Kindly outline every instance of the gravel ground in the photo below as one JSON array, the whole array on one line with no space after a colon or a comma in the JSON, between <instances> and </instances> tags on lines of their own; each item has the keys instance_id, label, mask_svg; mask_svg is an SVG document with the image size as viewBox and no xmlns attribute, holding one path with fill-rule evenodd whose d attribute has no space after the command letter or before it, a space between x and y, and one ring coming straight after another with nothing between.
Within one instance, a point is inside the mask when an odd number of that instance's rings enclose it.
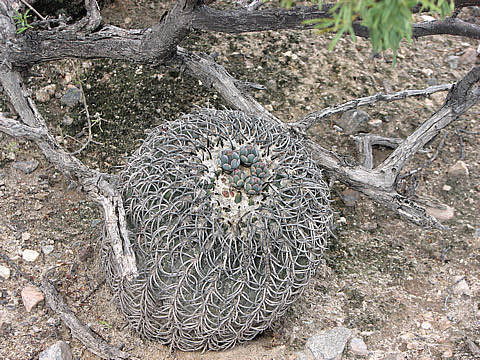
<instances>
[{"instance_id":1,"label":"gravel ground","mask_svg":"<svg viewBox=\"0 0 480 360\"><path fill-rule=\"evenodd\" d=\"M456 210L452 218L442 221L450 231L425 230L403 222L383 208L335 183L332 188L335 229L323 264L302 297L275 327L253 341L221 353L171 353L168 348L139 338L129 330L99 272L96 248L101 232L102 214L71 182L49 164L33 144L0 135L0 250L16 261L22 270L37 280L47 271L59 290L80 318L108 341L129 351L138 359L294 359L309 337L324 329L345 326L368 345L368 359L479 359L480 277L480 157L479 136L467 132L480 132L478 104L452 125L439 155L415 180L416 194L436 200ZM329 105L378 92L417 88L456 81L474 65L461 55L478 48L478 41L445 36L433 37L402 45L396 67L392 69L390 53L373 58L368 42L342 39L333 52L326 51L329 39L310 32L291 31L232 35L196 33L183 45L192 50L218 53L217 60L235 77L265 85L268 89L254 94L261 103L285 121L291 121ZM78 156L89 166L114 173L151 128L199 106L219 107L225 105L217 95L207 91L196 81L177 73L168 73L146 66L110 61L75 61L71 60L35 66L26 81L54 133L67 148L74 151L85 137L79 136L86 123L83 105L67 106L60 101L67 89L82 82L90 114L94 120L93 142ZM28 313L22 300L22 290L29 284L1 259L0 272L10 268L10 277L0 281L0 359L36 359L40 352L60 339L68 341L76 359L98 359L73 338L56 316L41 302ZM436 94L426 99L412 99L365 109L371 120L366 131L393 137L405 137L442 104L445 94ZM113 3L103 12L107 21L123 26L149 26L167 5L145 0ZM333 125L340 119L335 118L312 129L310 136L327 148L356 157L354 138L338 132ZM440 139L436 139L407 166L411 170L424 163L437 149ZM469 173L454 174L451 169L461 159ZM39 256L33 261L25 260L25 250L35 250ZM388 155L388 150L380 148L374 153L377 162ZM347 348L343 359L362 359ZM38 161L35 170L25 168L22 161ZM8 111L5 98L0 94L0 111ZM452 69L452 56L458 56L459 63ZM347 194L354 197L353 202L344 201ZM459 16L469 19L471 13L467 11Z\"/></svg>"}]
</instances>

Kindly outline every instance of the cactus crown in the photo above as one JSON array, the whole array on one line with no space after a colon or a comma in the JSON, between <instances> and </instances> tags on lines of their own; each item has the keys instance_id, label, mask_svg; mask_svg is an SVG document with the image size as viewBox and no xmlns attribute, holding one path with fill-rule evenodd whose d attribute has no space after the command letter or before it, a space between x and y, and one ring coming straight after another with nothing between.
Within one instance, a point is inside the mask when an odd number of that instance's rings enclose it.
<instances>
[{"instance_id":1,"label":"cactus crown","mask_svg":"<svg viewBox=\"0 0 480 360\"><path fill-rule=\"evenodd\" d=\"M123 191L125 210L140 276L128 281L120 277L111 257L113 250L105 238L103 253L108 282L112 285L122 309L133 328L146 337L185 351L202 350L221 350L252 338L272 325L299 296L317 267L326 245L332 213L329 207L328 190L321 173L309 156L301 141L287 132L283 126L265 118L253 117L237 111L219 111L207 109L194 114L186 115L169 124L167 132L161 127L154 130L131 158L121 174L119 186Z\"/></svg>"}]
</instances>

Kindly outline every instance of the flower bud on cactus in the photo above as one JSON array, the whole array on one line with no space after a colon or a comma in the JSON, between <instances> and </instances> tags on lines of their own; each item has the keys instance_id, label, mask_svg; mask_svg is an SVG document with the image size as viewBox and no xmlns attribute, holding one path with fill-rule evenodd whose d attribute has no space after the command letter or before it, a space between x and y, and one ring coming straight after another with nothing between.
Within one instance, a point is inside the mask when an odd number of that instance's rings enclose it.
<instances>
[{"instance_id":1,"label":"flower bud on cactus","mask_svg":"<svg viewBox=\"0 0 480 360\"><path fill-rule=\"evenodd\" d=\"M217 156L218 162L221 168L225 171L231 171L238 168L240 165L240 158L238 153L237 152L230 149L223 149Z\"/></svg>"},{"instance_id":2,"label":"flower bud on cactus","mask_svg":"<svg viewBox=\"0 0 480 360\"><path fill-rule=\"evenodd\" d=\"M263 162L255 162L251 167L250 171L252 176L255 176L259 178L262 178L266 177L268 171L267 169L267 165Z\"/></svg>"},{"instance_id":3,"label":"flower bud on cactus","mask_svg":"<svg viewBox=\"0 0 480 360\"><path fill-rule=\"evenodd\" d=\"M230 181L232 185L233 186L237 188L243 188L245 181L247 177L245 173L240 169L235 169L232 173L230 177Z\"/></svg>"},{"instance_id":4,"label":"flower bud on cactus","mask_svg":"<svg viewBox=\"0 0 480 360\"><path fill-rule=\"evenodd\" d=\"M259 156L258 152L253 145L247 145L246 146L242 146L240 149L240 159L242 164L246 166L250 166L255 163L259 160Z\"/></svg>"},{"instance_id":5,"label":"flower bud on cactus","mask_svg":"<svg viewBox=\"0 0 480 360\"><path fill-rule=\"evenodd\" d=\"M244 188L248 195L256 195L260 193L262 189L262 182L260 178L256 176L249 176L245 181Z\"/></svg>"}]
</instances>

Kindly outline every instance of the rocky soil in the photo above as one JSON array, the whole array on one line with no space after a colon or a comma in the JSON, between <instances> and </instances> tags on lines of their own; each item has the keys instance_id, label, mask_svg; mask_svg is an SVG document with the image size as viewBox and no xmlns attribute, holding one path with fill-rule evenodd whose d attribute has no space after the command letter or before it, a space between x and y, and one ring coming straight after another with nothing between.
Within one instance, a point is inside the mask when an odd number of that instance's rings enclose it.
<instances>
[{"instance_id":1,"label":"rocky soil","mask_svg":"<svg viewBox=\"0 0 480 360\"><path fill-rule=\"evenodd\" d=\"M406 178L402 185L420 196L447 205L442 209L431 209L450 229L446 231L420 229L397 218L383 208L336 182L332 186L332 206L336 213L334 233L323 263L304 295L272 329L253 341L221 353L173 353L166 347L139 338L126 327L126 322L116 307L100 271L97 244L101 236L102 215L77 187L48 163L34 145L0 134L0 251L15 260L22 270L38 281L45 271L82 321L107 340L129 352L137 359L303 359L318 343L323 330L345 335L343 359L480 359L480 186L480 108L478 104L450 127L444 144L435 160L414 179ZM288 122L329 105L382 91L420 88L455 81L480 61L477 55L478 41L442 36L402 44L395 69L391 65L392 53L372 56L368 41L341 39L333 52L327 52L329 38L318 36L313 32L282 31L239 35L196 33L183 45L191 50L218 54L217 59L234 77L266 85L266 90L253 93L267 109ZM36 66L26 73L27 84L55 135L71 152L79 149L86 140L86 112L81 97L65 100L66 91L84 96L92 124L92 140L78 156L88 165L114 174L151 128L201 106L220 107L225 105L218 95L178 72L107 60L91 61L70 60ZM42 351L61 340L68 342L75 359L98 359L72 337L56 315L46 307L42 298L15 269L0 258L0 359L36 359ZM393 137L405 137L442 104L445 94L439 93L428 98L413 99L362 109L370 115L362 130ZM103 12L106 21L124 27L150 27L169 3L147 0L111 2ZM356 156L354 137L340 132L341 118L334 118L312 130L310 136L331 150ZM424 164L437 151L441 138L432 142L409 165L408 171ZM378 148L375 154L377 163L388 155L388 149ZM4 94L0 94L0 112L10 112ZM469 20L474 14L471 8L459 15Z\"/></svg>"}]
</instances>

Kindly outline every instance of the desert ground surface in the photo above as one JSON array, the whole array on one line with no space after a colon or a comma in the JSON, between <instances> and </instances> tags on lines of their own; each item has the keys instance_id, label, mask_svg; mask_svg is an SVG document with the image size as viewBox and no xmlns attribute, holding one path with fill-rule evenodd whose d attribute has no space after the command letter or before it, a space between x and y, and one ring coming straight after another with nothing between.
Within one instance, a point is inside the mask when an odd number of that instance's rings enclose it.
<instances>
[{"instance_id":1,"label":"desert ground surface","mask_svg":"<svg viewBox=\"0 0 480 360\"><path fill-rule=\"evenodd\" d=\"M129 330L101 274L97 249L102 232L103 215L78 187L46 161L34 144L0 134L0 250L16 261L22 270L37 280L47 271L61 293L80 319L108 341L130 352L133 359L294 359L309 337L324 329L345 326L366 342L370 354L362 358L346 349L342 359L480 359L480 179L480 108L478 104L449 127L445 143L434 161L420 172L414 183L417 195L440 202L454 209L454 214L442 222L449 230L422 229L404 221L360 194L349 193L344 185L334 181L331 189L332 207L335 213L333 233L323 263L302 296L274 327L254 340L223 352L188 353L174 352L157 343L143 340ZM217 60L236 78L264 85L266 89L251 92L266 108L285 121L292 121L330 105L377 93L421 88L456 81L472 68L479 57L468 58L462 54L478 50L478 41L448 36L423 38L401 46L396 67L392 67L392 52L373 56L368 40L343 38L331 53L327 49L331 36L319 36L313 31L279 31L236 35L196 32L182 46L190 50L216 54ZM66 106L60 100L69 87L82 85L93 126L93 141L78 156L88 166L115 174L153 127L201 107L228 107L221 98L181 72L110 60L66 60L35 66L24 73L26 82L55 136L69 151L76 151L85 139L86 118L84 105ZM40 352L60 339L69 342L75 359L98 359L74 339L56 315L42 302L27 313L20 293L29 283L11 268L9 279L0 279L0 359L36 359ZM363 109L371 116L365 131L390 137L405 137L443 104L446 93L438 93L426 98L413 98ZM151 0L111 1L102 11L105 21L123 27L135 28L152 26L170 3ZM332 118L314 128L308 135L324 147L357 157L354 138L343 134L334 126L340 118ZM433 156L440 143L440 137L430 144L408 164L406 171L416 168ZM35 250L41 255L33 262L21 258L25 250ZM469 172L453 174L451 168L461 159ZM0 94L0 112L10 112L4 92ZM389 149L377 148L375 154L377 163L389 154ZM25 174L25 160L39 163L33 171ZM476 13L467 8L458 16L470 20ZM1 258L0 265L8 267Z\"/></svg>"}]
</instances>

